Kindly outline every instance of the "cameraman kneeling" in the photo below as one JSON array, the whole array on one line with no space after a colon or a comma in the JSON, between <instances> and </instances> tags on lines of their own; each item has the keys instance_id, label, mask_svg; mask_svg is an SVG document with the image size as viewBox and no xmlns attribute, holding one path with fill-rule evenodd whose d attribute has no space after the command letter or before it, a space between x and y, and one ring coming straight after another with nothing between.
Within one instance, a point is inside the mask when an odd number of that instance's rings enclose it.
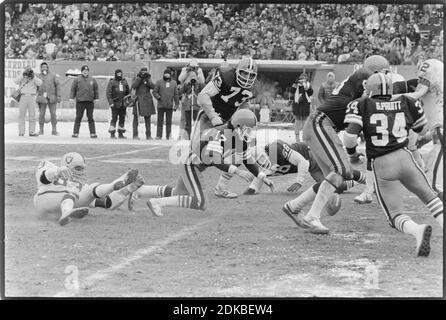
<instances>
[{"instance_id":1,"label":"cameraman kneeling","mask_svg":"<svg viewBox=\"0 0 446 320\"><path fill-rule=\"evenodd\" d=\"M36 131L36 112L37 106L36 99L38 87L42 85L42 80L37 77L35 77L34 72L31 67L27 67L24 71L22 75L15 79L15 83L19 85L19 90L21 94L19 102L19 121L18 125L19 129L19 136L24 136L25 132L25 119L26 113L28 110L29 124L29 136L34 137L40 135L34 131Z\"/></svg>"}]
</instances>

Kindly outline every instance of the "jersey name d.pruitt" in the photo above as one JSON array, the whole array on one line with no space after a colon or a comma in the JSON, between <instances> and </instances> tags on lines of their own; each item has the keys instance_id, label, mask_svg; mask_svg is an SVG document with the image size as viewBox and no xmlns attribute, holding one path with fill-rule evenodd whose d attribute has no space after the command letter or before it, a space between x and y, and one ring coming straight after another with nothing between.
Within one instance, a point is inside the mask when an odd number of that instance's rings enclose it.
<instances>
[{"instance_id":1,"label":"jersey name d.pruitt","mask_svg":"<svg viewBox=\"0 0 446 320\"><path fill-rule=\"evenodd\" d=\"M376 98L362 98L354 101L349 104L345 120L346 123L355 123L362 127L366 143L366 149L367 157L372 159L389 153L393 151L407 146L408 140L408 132L411 128L417 131L427 122L420 102L406 96L401 96L393 100L388 96L380 96Z\"/></svg>"},{"instance_id":2,"label":"jersey name d.pruitt","mask_svg":"<svg viewBox=\"0 0 446 320\"><path fill-rule=\"evenodd\" d=\"M218 71L212 80L215 86L219 91L219 93L211 98L212 104L217 114L219 114L223 121L228 121L237 109L247 101L255 97L254 89L258 84L257 80L252 89L246 89L242 88L237 84L236 77L236 72L234 68L226 71Z\"/></svg>"}]
</instances>

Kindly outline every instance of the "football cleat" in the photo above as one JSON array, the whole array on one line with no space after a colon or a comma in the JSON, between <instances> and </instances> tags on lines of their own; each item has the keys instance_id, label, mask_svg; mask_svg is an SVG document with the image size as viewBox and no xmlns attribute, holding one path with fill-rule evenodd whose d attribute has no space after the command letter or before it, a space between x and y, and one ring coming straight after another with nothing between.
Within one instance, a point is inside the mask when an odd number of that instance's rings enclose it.
<instances>
[{"instance_id":1,"label":"football cleat","mask_svg":"<svg viewBox=\"0 0 446 320\"><path fill-rule=\"evenodd\" d=\"M139 198L138 195L132 192L132 193L129 194L128 203L128 210L131 211L133 210L135 201Z\"/></svg>"},{"instance_id":2,"label":"football cleat","mask_svg":"<svg viewBox=\"0 0 446 320\"><path fill-rule=\"evenodd\" d=\"M367 192L362 192L360 195L354 198L354 202L361 204L367 204L372 202L373 200L372 194L371 194Z\"/></svg>"},{"instance_id":3,"label":"football cleat","mask_svg":"<svg viewBox=\"0 0 446 320\"><path fill-rule=\"evenodd\" d=\"M138 169L130 169L130 170L125 173L125 174L116 180L115 181L113 187L114 190L118 190L121 189L126 186L135 181L138 175Z\"/></svg>"},{"instance_id":4,"label":"football cleat","mask_svg":"<svg viewBox=\"0 0 446 320\"><path fill-rule=\"evenodd\" d=\"M67 224L71 221L72 218L75 218L80 219L84 217L88 214L89 210L89 209L85 207L80 207L82 208L74 208L68 211L60 217L59 221L58 221L61 226L63 226Z\"/></svg>"},{"instance_id":5,"label":"football cleat","mask_svg":"<svg viewBox=\"0 0 446 320\"><path fill-rule=\"evenodd\" d=\"M430 252L430 240L432 232L432 228L430 225L422 224L424 225L420 225L419 231L417 233L416 238L417 242L416 253L418 257L421 256L425 257L429 256Z\"/></svg>"},{"instance_id":6,"label":"football cleat","mask_svg":"<svg viewBox=\"0 0 446 320\"><path fill-rule=\"evenodd\" d=\"M310 227L306 228L306 231L315 234L327 234L329 233L329 229L322 225L321 221L318 219L314 218L310 219L310 220L304 217L302 219L304 224L309 226Z\"/></svg>"},{"instance_id":7,"label":"football cleat","mask_svg":"<svg viewBox=\"0 0 446 320\"><path fill-rule=\"evenodd\" d=\"M149 208L153 215L159 217L164 216L164 214L162 212L162 208L156 201L156 199L149 199L147 202L147 204Z\"/></svg>"},{"instance_id":8,"label":"football cleat","mask_svg":"<svg viewBox=\"0 0 446 320\"><path fill-rule=\"evenodd\" d=\"M298 219L299 213L300 215L300 210L298 211L293 211L288 203L285 203L282 207L282 211L286 214L300 227L305 229L308 227L302 223L300 216Z\"/></svg>"},{"instance_id":9,"label":"football cleat","mask_svg":"<svg viewBox=\"0 0 446 320\"><path fill-rule=\"evenodd\" d=\"M234 199L232 198L236 198L239 196L235 193L231 192L228 190L224 190L217 186L214 190L214 195L218 197L225 198Z\"/></svg>"},{"instance_id":10,"label":"football cleat","mask_svg":"<svg viewBox=\"0 0 446 320\"><path fill-rule=\"evenodd\" d=\"M258 191L253 188L250 187L244 191L243 194L246 195L253 195L257 193L257 192Z\"/></svg>"}]
</instances>

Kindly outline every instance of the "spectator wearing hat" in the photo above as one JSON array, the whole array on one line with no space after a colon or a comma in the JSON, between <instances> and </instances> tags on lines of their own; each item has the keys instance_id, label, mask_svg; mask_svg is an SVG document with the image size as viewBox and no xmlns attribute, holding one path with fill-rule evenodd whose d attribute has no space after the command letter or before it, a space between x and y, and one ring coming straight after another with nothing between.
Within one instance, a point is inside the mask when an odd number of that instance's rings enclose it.
<instances>
[{"instance_id":1,"label":"spectator wearing hat","mask_svg":"<svg viewBox=\"0 0 446 320\"><path fill-rule=\"evenodd\" d=\"M155 88L154 84L151 80L151 76L146 67L143 67L138 73L132 84L132 94L136 99L133 109L133 139L139 139L138 134L138 128L139 122L138 120L140 116L144 117L146 133L146 139L151 141L151 115L156 114L156 110L151 91Z\"/></svg>"},{"instance_id":2,"label":"spectator wearing hat","mask_svg":"<svg viewBox=\"0 0 446 320\"><path fill-rule=\"evenodd\" d=\"M93 114L95 103L97 103L99 96L98 84L96 80L89 75L89 68L86 64L81 67L81 75L74 79L71 87L70 100L73 104L76 99L76 116L74 125L72 138L78 138L81 123L85 110L87 115L89 130L91 138L97 138Z\"/></svg>"},{"instance_id":3,"label":"spectator wearing hat","mask_svg":"<svg viewBox=\"0 0 446 320\"><path fill-rule=\"evenodd\" d=\"M53 74L49 71L49 67L46 62L42 62L40 66L41 73L37 76L42 80L42 84L43 85L39 86L37 100L36 98L39 108L39 124L40 130L39 134L42 135L44 134L44 128L46 108L48 108L50 112L50 116L52 128L52 135L58 135L57 128L57 121L56 110L57 104L60 104L61 100L61 93L60 82L57 75Z\"/></svg>"},{"instance_id":4,"label":"spectator wearing hat","mask_svg":"<svg viewBox=\"0 0 446 320\"><path fill-rule=\"evenodd\" d=\"M177 109L179 104L179 100L177 84L175 80L171 79L171 69L167 68L163 74L163 78L157 81L155 85L155 89L153 91L153 96L158 100L157 109L158 113L157 122L157 134L156 139L158 140L162 138L162 135L164 123L164 115L166 115L166 139L169 140L171 135L171 131L172 117L173 111Z\"/></svg>"},{"instance_id":5,"label":"spectator wearing hat","mask_svg":"<svg viewBox=\"0 0 446 320\"><path fill-rule=\"evenodd\" d=\"M24 136L25 132L25 120L26 112L28 112L29 124L29 136L34 137L38 136L39 134L35 132L36 126L36 98L38 87L42 85L42 80L34 75L33 68L27 67L19 77L15 79L15 83L19 85L19 90L21 94L19 102L19 120L18 124L19 132L19 136Z\"/></svg>"},{"instance_id":6,"label":"spectator wearing hat","mask_svg":"<svg viewBox=\"0 0 446 320\"><path fill-rule=\"evenodd\" d=\"M108 101L109 105L111 109L112 117L110 124L109 131L112 139L116 138L115 134L116 132L116 123L119 117L118 128L118 135L120 139L125 139L124 132L126 131L124 127L126 112L126 106L124 103L124 97L130 94L130 88L126 80L123 76L123 73L121 69L116 69L114 78L110 79L106 91L106 97Z\"/></svg>"},{"instance_id":7,"label":"spectator wearing hat","mask_svg":"<svg viewBox=\"0 0 446 320\"><path fill-rule=\"evenodd\" d=\"M302 73L295 82L292 86L292 93L294 93L294 101L292 109L293 114L295 121L295 129L296 141L299 142L301 141L300 134L303 129L303 125L310 113L311 97L313 94L313 90L309 81L306 73Z\"/></svg>"},{"instance_id":8,"label":"spectator wearing hat","mask_svg":"<svg viewBox=\"0 0 446 320\"><path fill-rule=\"evenodd\" d=\"M320 104L323 104L328 97L330 96L333 91L339 84L340 83L335 80L335 74L332 72L328 72L327 77L327 81L323 82L320 87L318 94L318 99Z\"/></svg>"}]
</instances>

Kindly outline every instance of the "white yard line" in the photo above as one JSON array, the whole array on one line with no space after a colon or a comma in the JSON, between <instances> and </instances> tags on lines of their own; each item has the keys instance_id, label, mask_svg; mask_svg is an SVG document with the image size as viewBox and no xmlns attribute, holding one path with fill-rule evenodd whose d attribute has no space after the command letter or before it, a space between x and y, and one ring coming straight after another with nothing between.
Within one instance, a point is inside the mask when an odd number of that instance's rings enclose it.
<instances>
[{"instance_id":1,"label":"white yard line","mask_svg":"<svg viewBox=\"0 0 446 320\"><path fill-rule=\"evenodd\" d=\"M155 150L163 147L165 146L157 146L153 147L141 149L125 152L111 154L94 157L86 158L86 160L95 160L104 158L117 156L131 154L146 151ZM33 171L36 169L36 165L31 167L27 167L18 169L11 169L5 170L5 174L15 173L20 172L24 172ZM6 161L9 158L5 158ZM31 161L29 160L28 160L26 161Z\"/></svg>"},{"instance_id":2,"label":"white yard line","mask_svg":"<svg viewBox=\"0 0 446 320\"><path fill-rule=\"evenodd\" d=\"M124 258L116 264L104 269L97 271L91 275L84 279L80 279L79 287L79 291L89 289L100 281L103 281L112 276L112 275L136 262L162 248L165 247L173 242L180 240L203 228L207 224L214 221L215 217L211 218L208 218L192 226L186 227L162 240L157 241L152 245L136 251L132 254ZM55 294L54 297L72 297L77 295L81 292L76 292L72 290L64 290Z\"/></svg>"}]
</instances>

